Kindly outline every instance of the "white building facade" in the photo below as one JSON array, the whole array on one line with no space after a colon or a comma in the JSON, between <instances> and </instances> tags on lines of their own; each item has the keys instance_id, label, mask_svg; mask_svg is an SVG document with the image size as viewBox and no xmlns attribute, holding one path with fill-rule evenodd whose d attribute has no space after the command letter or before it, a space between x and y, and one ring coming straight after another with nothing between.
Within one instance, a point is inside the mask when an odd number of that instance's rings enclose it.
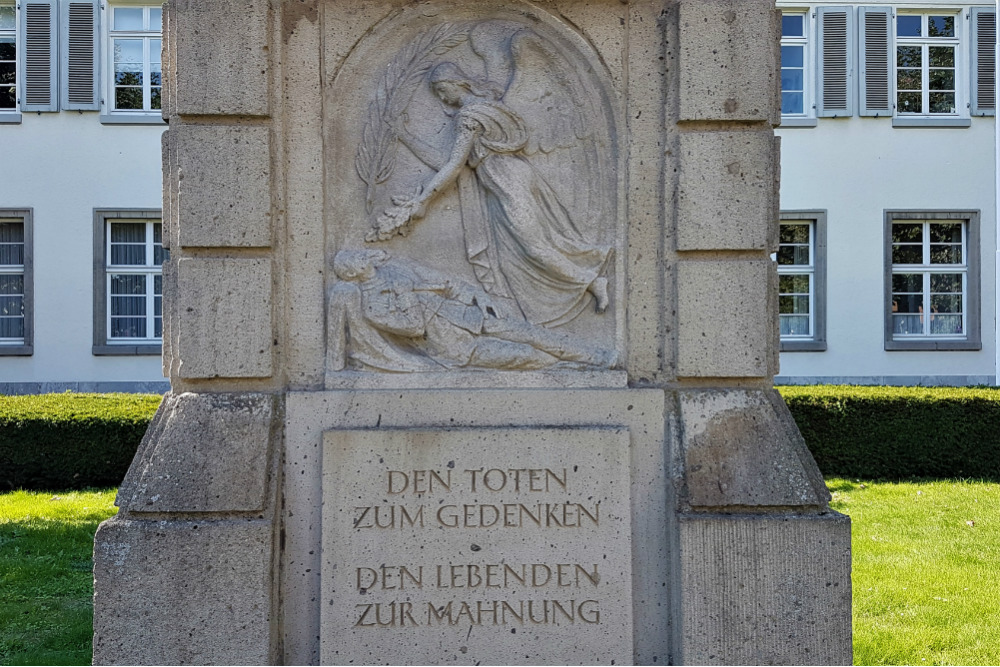
<instances>
[{"instance_id":1,"label":"white building facade","mask_svg":"<svg viewBox=\"0 0 1000 667\"><path fill-rule=\"evenodd\" d=\"M932 385L997 384L997 266L995 114L996 46L995 7L944 0L928 3L777 3L782 13L782 104L781 243L778 255L782 351L779 383L927 384Z\"/></svg>"},{"instance_id":2,"label":"white building facade","mask_svg":"<svg viewBox=\"0 0 1000 667\"><path fill-rule=\"evenodd\" d=\"M157 4L79 0L0 0L0 154L8 168L0 181L0 393L30 393L46 391L162 391L167 388L160 362L162 336L160 266L165 255L160 243L161 172L160 141L165 126L160 115L161 7Z\"/></svg>"}]
</instances>

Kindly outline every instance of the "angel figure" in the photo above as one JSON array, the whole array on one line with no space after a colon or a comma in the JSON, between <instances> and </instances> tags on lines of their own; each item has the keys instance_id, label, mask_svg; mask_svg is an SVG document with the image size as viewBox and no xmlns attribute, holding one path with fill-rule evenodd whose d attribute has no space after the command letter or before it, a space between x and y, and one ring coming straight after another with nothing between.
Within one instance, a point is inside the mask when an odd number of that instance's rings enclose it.
<instances>
[{"instance_id":1,"label":"angel figure","mask_svg":"<svg viewBox=\"0 0 1000 667\"><path fill-rule=\"evenodd\" d=\"M612 248L587 242L555 191L532 162L527 147L539 140L520 114L504 101L505 89L492 81L473 78L452 62L440 62L430 71L426 81L454 122L453 141L443 164L440 151L397 123L397 137L419 159L436 171L414 194L393 197L394 205L374 224L378 239L405 232L408 225L424 216L427 208L439 194L458 183L468 257L483 288L492 295L512 299L528 323L550 327L565 323L581 312L593 296L597 313L604 312L609 303L607 279L604 274Z\"/></svg>"}]
</instances>

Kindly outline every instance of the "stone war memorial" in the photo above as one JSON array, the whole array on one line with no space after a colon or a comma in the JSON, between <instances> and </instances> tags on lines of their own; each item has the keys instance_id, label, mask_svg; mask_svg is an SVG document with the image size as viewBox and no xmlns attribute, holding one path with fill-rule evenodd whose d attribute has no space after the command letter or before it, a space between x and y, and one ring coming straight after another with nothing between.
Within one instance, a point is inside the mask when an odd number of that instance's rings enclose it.
<instances>
[{"instance_id":1,"label":"stone war memorial","mask_svg":"<svg viewBox=\"0 0 1000 667\"><path fill-rule=\"evenodd\" d=\"M101 526L95 541L94 664L849 664L851 660L850 523L829 508L824 482L772 381L777 369L776 269L778 16L768 0L172 0L165 11L164 162L164 368L172 384L118 493L119 515Z\"/></svg>"}]
</instances>

